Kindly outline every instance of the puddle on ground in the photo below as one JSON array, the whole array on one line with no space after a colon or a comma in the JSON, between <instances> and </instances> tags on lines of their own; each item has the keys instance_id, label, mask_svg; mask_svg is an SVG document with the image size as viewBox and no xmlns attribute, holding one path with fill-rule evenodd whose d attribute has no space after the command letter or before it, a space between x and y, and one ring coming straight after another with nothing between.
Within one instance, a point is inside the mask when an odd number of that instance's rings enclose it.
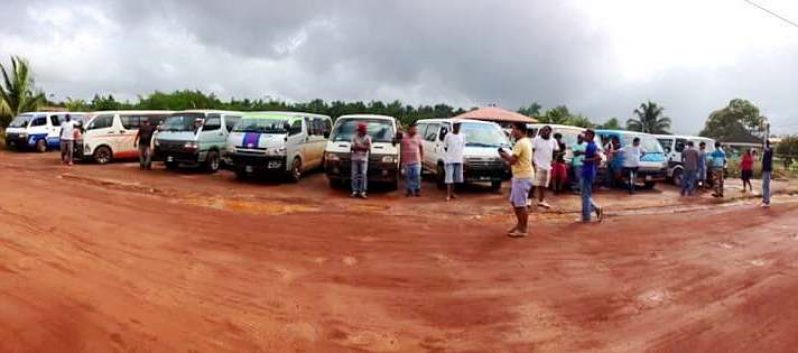
<instances>
[{"instance_id":1,"label":"puddle on ground","mask_svg":"<svg viewBox=\"0 0 798 353\"><path fill-rule=\"evenodd\" d=\"M318 211L317 207L299 204L292 204L276 201L257 201L257 202L241 200L229 199L218 197L191 197L183 199L174 200L175 203L186 203L192 205L211 208L221 210L253 214L279 215L304 212Z\"/></svg>"}]
</instances>

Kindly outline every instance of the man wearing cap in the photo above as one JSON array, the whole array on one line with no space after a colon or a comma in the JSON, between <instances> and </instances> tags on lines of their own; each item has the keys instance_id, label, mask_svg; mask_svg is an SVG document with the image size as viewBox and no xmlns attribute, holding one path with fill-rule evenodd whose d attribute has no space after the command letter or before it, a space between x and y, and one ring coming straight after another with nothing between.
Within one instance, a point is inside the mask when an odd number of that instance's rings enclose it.
<instances>
[{"instance_id":1,"label":"man wearing cap","mask_svg":"<svg viewBox=\"0 0 798 353\"><path fill-rule=\"evenodd\" d=\"M147 118L144 117L140 119L142 124L139 128L134 140L134 148L138 147L140 165L140 169L151 169L151 142L156 128L152 126Z\"/></svg>"},{"instance_id":2,"label":"man wearing cap","mask_svg":"<svg viewBox=\"0 0 798 353\"><path fill-rule=\"evenodd\" d=\"M368 179L367 175L369 154L372 143L371 136L367 134L367 125L363 123L357 124L357 132L353 137L351 143L351 177L352 197L359 197L365 199L366 195Z\"/></svg>"}]
</instances>

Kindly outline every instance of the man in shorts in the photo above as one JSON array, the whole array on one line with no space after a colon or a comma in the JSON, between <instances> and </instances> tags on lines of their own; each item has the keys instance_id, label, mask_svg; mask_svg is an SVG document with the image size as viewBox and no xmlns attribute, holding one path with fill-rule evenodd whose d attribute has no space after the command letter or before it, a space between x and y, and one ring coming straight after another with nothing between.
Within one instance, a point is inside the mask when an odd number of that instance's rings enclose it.
<instances>
[{"instance_id":1,"label":"man in shorts","mask_svg":"<svg viewBox=\"0 0 798 353\"><path fill-rule=\"evenodd\" d=\"M65 114L65 121L61 124L60 137L61 155L62 163L72 166L73 164L73 159L75 135L75 121L72 120L69 114Z\"/></svg>"},{"instance_id":2,"label":"man in shorts","mask_svg":"<svg viewBox=\"0 0 798 353\"><path fill-rule=\"evenodd\" d=\"M540 131L539 135L533 140L532 145L534 156L533 156L535 171L535 177L533 182L534 186L538 191L538 200L537 205L547 209L551 207L545 200L545 189L548 188L551 179L552 163L555 152L559 151L559 146L556 140L551 137L552 129L550 126L544 126Z\"/></svg>"},{"instance_id":3,"label":"man in shorts","mask_svg":"<svg viewBox=\"0 0 798 353\"><path fill-rule=\"evenodd\" d=\"M454 183L461 184L464 182L463 170L464 156L464 151L466 143L464 134L460 133L461 123L454 123L452 132L447 134L444 139L444 157L445 183L447 187L447 193L446 200L449 201L455 198L454 189Z\"/></svg>"},{"instance_id":4,"label":"man in shorts","mask_svg":"<svg viewBox=\"0 0 798 353\"><path fill-rule=\"evenodd\" d=\"M528 219L527 204L529 193L532 187L532 182L535 173L532 167L532 150L531 143L526 133L526 123L514 123L511 133L516 142L514 146L511 154L500 148L500 157L511 165L512 179L510 202L517 219L517 225L507 233L509 237L525 237L528 233Z\"/></svg>"}]
</instances>

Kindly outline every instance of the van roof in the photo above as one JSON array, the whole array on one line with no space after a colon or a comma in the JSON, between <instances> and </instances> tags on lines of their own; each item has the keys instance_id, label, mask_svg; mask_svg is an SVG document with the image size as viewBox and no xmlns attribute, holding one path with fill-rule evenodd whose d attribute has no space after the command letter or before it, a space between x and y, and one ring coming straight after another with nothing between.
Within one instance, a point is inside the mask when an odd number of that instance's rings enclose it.
<instances>
[{"instance_id":1,"label":"van roof","mask_svg":"<svg viewBox=\"0 0 798 353\"><path fill-rule=\"evenodd\" d=\"M585 128L569 125L556 124L536 123L529 123L528 125L527 123L527 128L541 128L545 126L549 126L553 129L561 129L565 130L567 129L572 130L576 130L583 131L587 129Z\"/></svg>"},{"instance_id":2,"label":"van roof","mask_svg":"<svg viewBox=\"0 0 798 353\"><path fill-rule=\"evenodd\" d=\"M496 123L489 121L485 121L472 119L452 118L436 118L432 119L425 119L417 120L416 123L431 122L454 122L465 123L463 122L471 123L486 124L497 125Z\"/></svg>"},{"instance_id":3,"label":"van roof","mask_svg":"<svg viewBox=\"0 0 798 353\"><path fill-rule=\"evenodd\" d=\"M654 135L658 138L679 138L691 140L710 140L714 141L714 139L706 137L697 136L683 135L675 135L659 134Z\"/></svg>"},{"instance_id":4,"label":"van roof","mask_svg":"<svg viewBox=\"0 0 798 353\"><path fill-rule=\"evenodd\" d=\"M338 117L338 119L379 119L396 121L397 119L391 116L384 115L370 114L352 114L348 115L343 115Z\"/></svg>"},{"instance_id":5,"label":"van roof","mask_svg":"<svg viewBox=\"0 0 798 353\"><path fill-rule=\"evenodd\" d=\"M81 112L61 111L32 111L30 112L24 112L19 114L19 115L30 114L56 114L54 115L63 114L90 114L86 112Z\"/></svg>"},{"instance_id":6,"label":"van roof","mask_svg":"<svg viewBox=\"0 0 798 353\"><path fill-rule=\"evenodd\" d=\"M253 118L261 118L294 117L300 117L309 116L314 117L331 118L327 115L301 112L277 111L258 111L256 112L244 112L242 117Z\"/></svg>"},{"instance_id":7,"label":"van roof","mask_svg":"<svg viewBox=\"0 0 798 353\"><path fill-rule=\"evenodd\" d=\"M100 114L170 114L175 111L157 110L110 110L108 111L95 111L87 114L95 115Z\"/></svg>"},{"instance_id":8,"label":"van roof","mask_svg":"<svg viewBox=\"0 0 798 353\"><path fill-rule=\"evenodd\" d=\"M190 110L175 111L172 113L214 113L233 114L243 114L242 112L236 111L217 110L197 109L194 109Z\"/></svg>"}]
</instances>

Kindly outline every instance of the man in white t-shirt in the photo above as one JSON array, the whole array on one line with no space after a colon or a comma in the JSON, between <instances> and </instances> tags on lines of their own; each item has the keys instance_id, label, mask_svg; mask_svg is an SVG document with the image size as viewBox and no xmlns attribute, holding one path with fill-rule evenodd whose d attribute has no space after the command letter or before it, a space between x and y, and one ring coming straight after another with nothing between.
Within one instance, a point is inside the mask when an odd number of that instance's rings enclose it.
<instances>
[{"instance_id":1,"label":"man in white t-shirt","mask_svg":"<svg viewBox=\"0 0 798 353\"><path fill-rule=\"evenodd\" d=\"M65 121L61 125L60 139L61 155L62 163L69 165L73 165L74 135L75 135L75 122L71 120L69 113L65 117Z\"/></svg>"},{"instance_id":2,"label":"man in white t-shirt","mask_svg":"<svg viewBox=\"0 0 798 353\"><path fill-rule=\"evenodd\" d=\"M636 183L637 174L639 169L639 164L641 159L645 154L645 150L640 145L640 138L634 137L632 145L628 145L616 151L616 153L620 153L623 159L622 165L623 167L623 175L629 177L629 192L630 194L634 193L634 187Z\"/></svg>"},{"instance_id":3,"label":"man in white t-shirt","mask_svg":"<svg viewBox=\"0 0 798 353\"><path fill-rule=\"evenodd\" d=\"M464 183L463 171L464 151L466 143L464 134L460 133L461 123L454 123L451 133L446 134L443 144L444 148L445 183L447 187L447 201L456 198L454 191L454 183Z\"/></svg>"},{"instance_id":4,"label":"man in white t-shirt","mask_svg":"<svg viewBox=\"0 0 798 353\"><path fill-rule=\"evenodd\" d=\"M533 162L535 169L535 177L533 181L534 189L530 191L530 199L534 198L533 193L536 188L538 191L538 206L543 207L547 209L551 207L545 200L545 190L549 185L554 153L560 150L557 141L551 137L552 129L550 126L544 126L540 131L533 141Z\"/></svg>"}]
</instances>

